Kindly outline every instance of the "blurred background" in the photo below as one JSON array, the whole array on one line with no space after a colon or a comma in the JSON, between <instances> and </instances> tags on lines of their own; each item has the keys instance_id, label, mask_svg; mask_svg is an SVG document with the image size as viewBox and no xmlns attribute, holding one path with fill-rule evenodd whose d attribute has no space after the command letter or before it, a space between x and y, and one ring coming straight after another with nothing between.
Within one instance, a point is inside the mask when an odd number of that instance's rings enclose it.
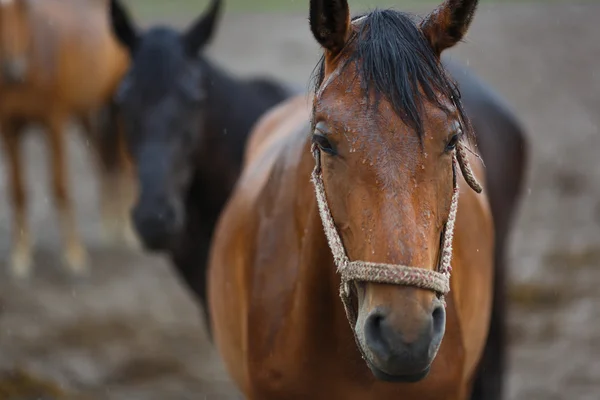
<instances>
[{"instance_id":1,"label":"blurred background","mask_svg":"<svg viewBox=\"0 0 600 400\"><path fill-rule=\"evenodd\" d=\"M507 400L600 399L600 177L600 3L562 0L516 1L482 1L466 40L448 53L469 66L505 98L524 125L530 144L531 158L522 200L510 246L510 355ZM5 268L10 250L11 207L7 200L0 201L0 253L3 257L0 279L0 399L24 399L6 394L20 386L45 386L50 398L128 399L222 399L237 398L204 331L196 303L175 277L167 259L131 250L106 249L100 245L97 183L85 149L87 144L74 134L69 137L70 186L77 205L78 223L91 257L91 278L79 282L68 278L60 266L60 241L47 178L47 148L38 135L32 134L25 141L31 227L35 235L35 272L27 283L10 280ZM208 54L220 66L238 76L267 75L305 88L320 52L308 29L308 0L226 0L224 14ZM124 2L144 26L158 22L183 27L207 8L205 0L128 0ZM353 14L378 5L424 14L430 11L438 1L383 1L351 0ZM0 161L0 193L7 194L6 165Z\"/></svg>"}]
</instances>

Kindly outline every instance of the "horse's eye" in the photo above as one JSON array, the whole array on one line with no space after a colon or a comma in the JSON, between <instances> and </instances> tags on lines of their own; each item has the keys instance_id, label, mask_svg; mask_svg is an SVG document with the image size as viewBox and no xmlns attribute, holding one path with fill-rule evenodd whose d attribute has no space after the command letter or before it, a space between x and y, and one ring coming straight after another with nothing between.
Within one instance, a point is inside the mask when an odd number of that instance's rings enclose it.
<instances>
[{"instance_id":1,"label":"horse's eye","mask_svg":"<svg viewBox=\"0 0 600 400\"><path fill-rule=\"evenodd\" d=\"M446 151L450 151L454 150L458 142L459 138L458 134L454 134L450 139L446 147Z\"/></svg>"},{"instance_id":2,"label":"horse's eye","mask_svg":"<svg viewBox=\"0 0 600 400\"><path fill-rule=\"evenodd\" d=\"M312 137L312 141L323 151L329 154L334 155L336 154L335 150L329 141L324 135L318 134L313 134Z\"/></svg>"}]
</instances>

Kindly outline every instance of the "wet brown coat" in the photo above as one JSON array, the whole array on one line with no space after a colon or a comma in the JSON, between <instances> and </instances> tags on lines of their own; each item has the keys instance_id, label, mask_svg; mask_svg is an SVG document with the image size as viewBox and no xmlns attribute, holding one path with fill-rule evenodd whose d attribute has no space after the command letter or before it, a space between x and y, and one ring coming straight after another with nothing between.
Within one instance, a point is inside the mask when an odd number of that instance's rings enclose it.
<instances>
[{"instance_id":1,"label":"wet brown coat","mask_svg":"<svg viewBox=\"0 0 600 400\"><path fill-rule=\"evenodd\" d=\"M432 291L397 285L356 281L354 295L358 322L350 328L338 294L340 281L323 229L309 175L315 163L309 147L317 146L328 207L349 259L436 269L440 237L448 218L452 191L452 158L461 132L470 132L468 124L456 124L467 119L458 95L439 68L441 52L461 40L471 21L478 2L467 0L448 0L418 26L400 12L375 10L364 18L351 20L346 0L310 0L310 24L313 35L325 50L314 98L297 97L272 110L256 126L248 145L242 175L219 221L213 241L209 267L209 296L215 341L235 382L249 399L366 399L467 399L476 380L483 382L478 370L486 353L490 343L489 328L503 318L497 314L494 283L495 229L483 167L475 155L467 156L485 190L477 195L458 172L460 193L453 245L451 288L444 310ZM492 357L501 353L502 345L495 342ZM426 98L421 108L410 101ZM385 96L372 103L374 92Z\"/></svg>"},{"instance_id":2,"label":"wet brown coat","mask_svg":"<svg viewBox=\"0 0 600 400\"><path fill-rule=\"evenodd\" d=\"M402 395L404 399L465 399L485 342L492 290L493 225L486 196L473 193L461 177L461 193L454 245L452 288L448 303L446 335L428 378L418 384L400 384L379 382L373 377L359 354L338 295L339 281L324 234L309 178L314 162L309 150L308 119L310 115L309 99L297 97L271 111L256 128L249 144L243 174L218 226L212 252L209 287L215 340L234 380L251 399L342 398L346 399L387 398ZM474 157L471 162L480 181L484 181L480 164Z\"/></svg>"}]
</instances>

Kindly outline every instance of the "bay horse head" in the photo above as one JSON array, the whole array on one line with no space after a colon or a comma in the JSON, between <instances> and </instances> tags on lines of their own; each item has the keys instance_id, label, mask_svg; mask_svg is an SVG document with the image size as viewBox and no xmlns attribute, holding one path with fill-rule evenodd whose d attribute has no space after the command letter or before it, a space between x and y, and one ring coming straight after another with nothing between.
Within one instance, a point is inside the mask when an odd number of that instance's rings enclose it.
<instances>
[{"instance_id":1,"label":"bay horse head","mask_svg":"<svg viewBox=\"0 0 600 400\"><path fill-rule=\"evenodd\" d=\"M221 0L213 0L208 10L202 15L184 32L161 26L153 27L143 33L138 31L125 9L118 0L110 0L112 28L119 40L129 51L132 57L132 66L118 88L116 100L123 123L127 147L136 167L140 184L140 197L132 212L133 222L145 246L150 250L163 250L168 248L173 237L183 229L185 218L185 194L192 178L195 152L203 138L204 117L210 80L206 65L202 61L201 51L209 42L213 35L221 5Z\"/></svg>"},{"instance_id":2,"label":"bay horse head","mask_svg":"<svg viewBox=\"0 0 600 400\"><path fill-rule=\"evenodd\" d=\"M461 40L469 27L477 5L475 0L448 0L419 23L407 14L392 10L375 10L363 16L351 19L347 0L310 0L310 28L315 38L325 51L317 69L312 118L312 149L317 163L313 174L320 214L337 267L342 277L341 296L359 348L373 374L380 379L390 381L419 381L427 375L445 334L445 296L450 288L449 282L453 232L458 200L458 172L459 168L470 186L479 193L482 189L471 172L466 155L466 144L474 133L461 104L458 88L444 71L440 61L440 54Z\"/></svg>"},{"instance_id":3,"label":"bay horse head","mask_svg":"<svg viewBox=\"0 0 600 400\"><path fill-rule=\"evenodd\" d=\"M32 47L33 34L29 16L29 0L0 0L0 73L4 83L10 84L22 82L27 74L29 53Z\"/></svg>"}]
</instances>

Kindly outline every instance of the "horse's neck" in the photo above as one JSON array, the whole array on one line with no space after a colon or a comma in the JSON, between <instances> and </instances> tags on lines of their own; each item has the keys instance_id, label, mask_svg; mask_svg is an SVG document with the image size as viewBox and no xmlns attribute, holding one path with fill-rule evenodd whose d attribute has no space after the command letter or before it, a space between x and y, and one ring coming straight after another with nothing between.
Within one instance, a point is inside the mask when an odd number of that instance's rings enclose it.
<instances>
[{"instance_id":1,"label":"horse's neck","mask_svg":"<svg viewBox=\"0 0 600 400\"><path fill-rule=\"evenodd\" d=\"M230 193L241 171L245 146L254 124L268 109L284 98L284 94L269 94L262 93L248 81L234 77L205 58L198 61L207 75L210 104L206 113L205 124L201 131L203 137L198 146L198 150L195 156L196 166L194 184L201 187L199 191L204 197L208 192L212 198L203 199L201 208L206 211L220 213L220 208Z\"/></svg>"},{"instance_id":2,"label":"horse's neck","mask_svg":"<svg viewBox=\"0 0 600 400\"><path fill-rule=\"evenodd\" d=\"M269 109L290 96L291 92L277 83L262 79L249 79L236 77L204 57L200 62L207 73L210 103L207 118L207 129L211 130L214 139L220 142L227 143L227 149L232 155L237 166L241 166L246 142L255 124L262 115Z\"/></svg>"},{"instance_id":3,"label":"horse's neck","mask_svg":"<svg viewBox=\"0 0 600 400\"><path fill-rule=\"evenodd\" d=\"M208 138L205 142L200 145L198 151L194 157L195 163L193 175L188 192L186 206L189 215L197 215L202 221L203 226L209 224L212 233L213 224L230 194L240 173L241 161L231 149L230 141L225 138ZM211 136L216 136L216 132L209 130Z\"/></svg>"},{"instance_id":4,"label":"horse's neck","mask_svg":"<svg viewBox=\"0 0 600 400\"><path fill-rule=\"evenodd\" d=\"M201 241L211 236L216 222L216 218L220 213L240 173L242 160L242 153L246 139L239 131L237 123L231 120L231 115L235 115L239 112L232 100L236 93L228 93L227 88L235 88L236 84L235 80L205 60L201 60L202 66L208 72L210 105L205 115L204 124L199 133L202 137L197 143L197 148L193 156L195 162L192 180L189 187L186 201L187 225L183 247L189 242Z\"/></svg>"},{"instance_id":5,"label":"horse's neck","mask_svg":"<svg viewBox=\"0 0 600 400\"><path fill-rule=\"evenodd\" d=\"M234 89L238 86L236 80L223 71L216 67L206 59L198 60L203 70L207 72L207 88L210 101L205 112L204 123L199 133L203 136L198 142L194 158L196 162L193 184L197 186L204 186L195 191L210 190L222 192L221 188L225 188L229 191L241 169L242 153L246 139L240 131L239 124L231 117L240 113L239 107L235 100L236 94Z\"/></svg>"},{"instance_id":6,"label":"horse's neck","mask_svg":"<svg viewBox=\"0 0 600 400\"><path fill-rule=\"evenodd\" d=\"M235 182L233 178L226 175L226 166L222 167L218 163L218 158L210 157L205 166L196 167L185 199L186 219L186 225L175 249L176 257L189 258L190 251L196 251L204 264L204 253L206 249L201 249L197 247L211 239L218 218ZM211 164L212 159L216 161Z\"/></svg>"},{"instance_id":7,"label":"horse's neck","mask_svg":"<svg viewBox=\"0 0 600 400\"><path fill-rule=\"evenodd\" d=\"M332 254L325 236L323 225L318 212L318 208L313 186L310 180L310 173L314 165L314 161L307 145L302 158L303 168L297 179L296 190L296 197L304 199L300 202L296 202L295 215L301 215L304 222L300 240L300 262L297 279L295 284L292 317L295 321L295 335L299 335L307 346L320 352L334 352L342 347L347 355L349 348L354 346L354 339L339 296L340 278L337 273ZM357 359L361 359L357 352Z\"/></svg>"}]
</instances>

